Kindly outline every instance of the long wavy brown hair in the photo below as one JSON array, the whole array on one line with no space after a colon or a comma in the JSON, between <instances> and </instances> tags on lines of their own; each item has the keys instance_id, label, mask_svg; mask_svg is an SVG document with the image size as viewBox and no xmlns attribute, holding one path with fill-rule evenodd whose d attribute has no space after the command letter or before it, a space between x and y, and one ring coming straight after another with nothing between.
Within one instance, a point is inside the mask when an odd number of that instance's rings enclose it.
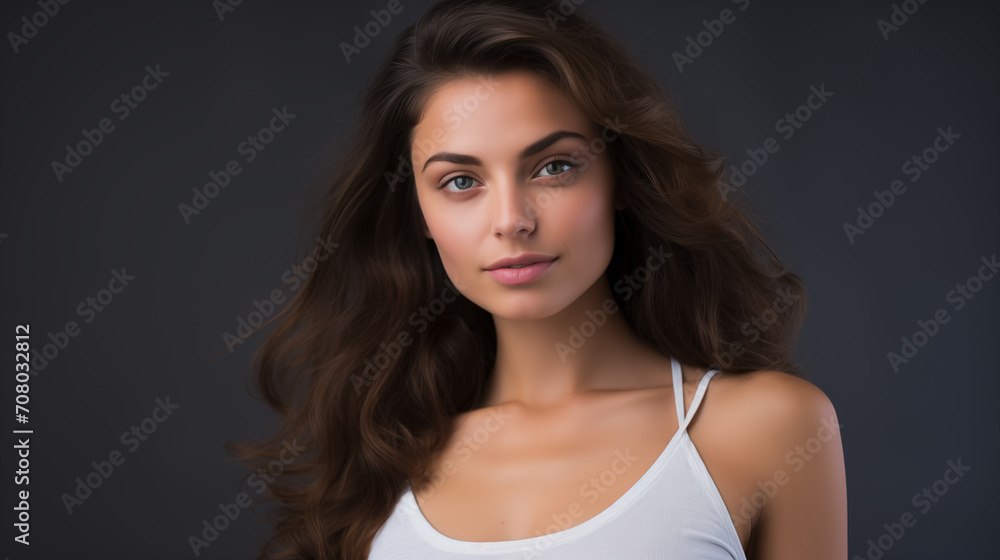
<instances>
[{"instance_id":1,"label":"long wavy brown hair","mask_svg":"<svg viewBox=\"0 0 1000 560\"><path fill-rule=\"evenodd\" d=\"M490 314L453 290L455 300L424 314L417 313L451 288L433 241L423 236L410 159L411 134L431 93L452 79L526 68L554 84L599 128L613 122L618 135L606 145L613 163L615 183L628 205L616 212L614 252L605 277L612 284L643 264L648 248L663 246L673 255L627 300L614 293L621 311L642 339L685 364L737 373L767 369L802 375L790 356L804 313L805 298L801 278L787 271L762 237L744 203L723 193L742 192L728 186L723 156L700 147L685 128L678 113L653 76L640 66L620 43L567 2L523 0L443 0L397 36L389 54L365 90L359 119L326 179L317 209L315 238L340 243L313 271L273 322L273 328L254 356L253 386L283 421L272 437L249 443L229 443L230 451L255 470L283 461L281 473L267 486L274 529L257 558L362 559L410 480L423 477L432 456L444 447L457 414L481 407L496 358L496 331ZM289 463L282 454L292 440L308 450ZM781 293L795 304L778 312L773 308ZM768 328L747 327L763 320Z\"/></svg>"}]
</instances>

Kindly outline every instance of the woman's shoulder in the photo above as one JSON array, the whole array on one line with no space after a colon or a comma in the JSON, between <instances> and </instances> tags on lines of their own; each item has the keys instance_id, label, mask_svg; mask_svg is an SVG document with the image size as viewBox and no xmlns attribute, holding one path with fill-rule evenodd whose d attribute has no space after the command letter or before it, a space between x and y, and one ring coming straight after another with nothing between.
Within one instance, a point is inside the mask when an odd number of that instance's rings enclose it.
<instances>
[{"instance_id":1,"label":"woman's shoulder","mask_svg":"<svg viewBox=\"0 0 1000 560\"><path fill-rule=\"evenodd\" d=\"M747 373L717 373L711 381L717 395L735 404L757 412L761 420L782 421L804 420L815 415L833 411L832 402L823 390L810 381L800 377L776 370L760 370Z\"/></svg>"},{"instance_id":2,"label":"woman's shoulder","mask_svg":"<svg viewBox=\"0 0 1000 560\"><path fill-rule=\"evenodd\" d=\"M711 381L705 404L714 418L709 423L739 439L746 447L756 449L755 455L766 463L760 467L766 471L773 468L772 462L782 462L787 454L815 439L827 443L835 436L839 439L839 426L835 407L825 392L813 383L803 378L779 371L761 370L747 373L717 373Z\"/></svg>"}]
</instances>

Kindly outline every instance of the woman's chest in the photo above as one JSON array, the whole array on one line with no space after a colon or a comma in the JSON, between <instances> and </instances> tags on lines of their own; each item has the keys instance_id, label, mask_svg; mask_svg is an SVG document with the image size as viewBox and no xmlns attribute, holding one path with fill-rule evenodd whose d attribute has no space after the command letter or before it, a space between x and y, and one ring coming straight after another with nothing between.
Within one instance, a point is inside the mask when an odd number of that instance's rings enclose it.
<instances>
[{"instance_id":1,"label":"woman's chest","mask_svg":"<svg viewBox=\"0 0 1000 560\"><path fill-rule=\"evenodd\" d=\"M435 458L428 472L427 483L413 492L422 515L439 533L456 540L480 542L514 540L541 536L580 525L608 510L647 475L678 431L672 406L632 406L630 412L611 415L583 414L557 422L535 421L495 413L469 416L452 437L445 451ZM718 468L708 470L719 483L718 489L744 547L748 540L752 524L739 516L740 495L749 495L753 485L738 465L724 459ZM713 457L720 456L715 441L706 441Z\"/></svg>"}]
</instances>

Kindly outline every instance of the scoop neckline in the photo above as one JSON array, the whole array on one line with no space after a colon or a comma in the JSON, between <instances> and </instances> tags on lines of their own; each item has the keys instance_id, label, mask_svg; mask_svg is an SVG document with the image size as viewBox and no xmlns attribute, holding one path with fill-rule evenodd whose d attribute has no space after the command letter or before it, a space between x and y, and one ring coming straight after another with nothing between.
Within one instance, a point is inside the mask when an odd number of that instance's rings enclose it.
<instances>
[{"instance_id":1,"label":"scoop neckline","mask_svg":"<svg viewBox=\"0 0 1000 560\"><path fill-rule=\"evenodd\" d=\"M418 534L432 544L444 550L458 552L506 552L517 551L527 546L533 546L544 543L538 550L542 551L554 545L568 542L598 528L615 517L644 492L656 477L664 468L671 453L687 430L680 425L652 464L634 484L609 506L594 516L575 526L543 535L512 540L490 541L466 541L449 537L440 532L429 522L420 508L408 482L402 498ZM680 366L671 355L671 372Z\"/></svg>"}]
</instances>

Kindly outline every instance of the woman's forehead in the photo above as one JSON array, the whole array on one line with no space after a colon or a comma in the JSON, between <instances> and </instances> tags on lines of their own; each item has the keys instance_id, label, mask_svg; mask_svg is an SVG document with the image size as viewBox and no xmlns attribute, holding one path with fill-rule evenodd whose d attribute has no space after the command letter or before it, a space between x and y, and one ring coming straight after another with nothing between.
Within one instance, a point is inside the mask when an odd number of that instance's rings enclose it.
<instances>
[{"instance_id":1,"label":"woman's forehead","mask_svg":"<svg viewBox=\"0 0 1000 560\"><path fill-rule=\"evenodd\" d=\"M429 96L420 121L414 128L412 148L430 155L426 148L429 142L437 148L453 151L468 150L472 146L509 144L523 148L525 143L560 129L576 131L588 137L595 134L594 126L579 109L574 102L540 76L526 71L512 71L500 74L467 76L450 81L440 86Z\"/></svg>"}]
</instances>

